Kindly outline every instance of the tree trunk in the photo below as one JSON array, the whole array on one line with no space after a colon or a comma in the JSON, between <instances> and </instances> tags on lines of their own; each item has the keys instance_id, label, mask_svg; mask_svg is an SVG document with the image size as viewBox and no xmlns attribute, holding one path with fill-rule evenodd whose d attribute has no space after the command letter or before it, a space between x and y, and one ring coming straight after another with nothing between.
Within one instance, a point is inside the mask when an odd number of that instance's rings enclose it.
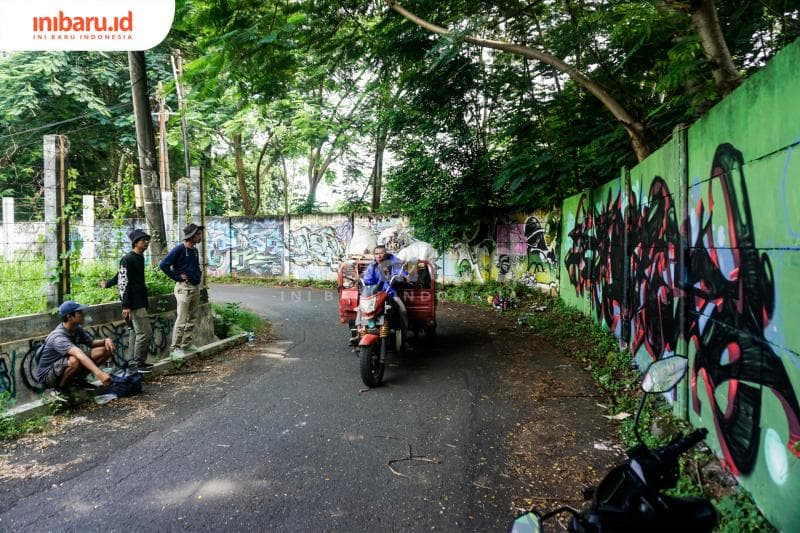
<instances>
[{"instance_id":1,"label":"tree trunk","mask_svg":"<svg viewBox=\"0 0 800 533\"><path fill-rule=\"evenodd\" d=\"M282 167L282 174L281 178L284 186L284 217L288 217L289 213L289 209L290 187L288 171L286 165L285 158L281 157Z\"/></svg>"},{"instance_id":2,"label":"tree trunk","mask_svg":"<svg viewBox=\"0 0 800 533\"><path fill-rule=\"evenodd\" d=\"M135 120L141 181L144 203L145 215L151 236L150 250L154 265L166 254L166 237L158 175L156 164L155 137L150 104L148 94L148 85L144 52L128 52L129 68L132 90L132 97Z\"/></svg>"},{"instance_id":3,"label":"tree trunk","mask_svg":"<svg viewBox=\"0 0 800 533\"><path fill-rule=\"evenodd\" d=\"M691 0L689 10L693 24L699 36L707 59L711 68L717 89L721 96L725 96L735 89L741 82L741 77L733 62L720 25L715 5L713 0Z\"/></svg>"},{"instance_id":4,"label":"tree trunk","mask_svg":"<svg viewBox=\"0 0 800 533\"><path fill-rule=\"evenodd\" d=\"M540 50L517 44L501 41L492 40L471 36L464 36L463 41L468 43L487 48L495 49L519 55L545 63L568 75L577 83L592 94L609 110L616 120L622 124L630 138L633 150L638 160L642 162L651 152L647 142L643 124L637 121L601 86L578 70L561 59ZM399 5L396 0L384 0L393 10L420 27L438 35L449 35L450 31L420 18Z\"/></svg>"},{"instance_id":5,"label":"tree trunk","mask_svg":"<svg viewBox=\"0 0 800 533\"><path fill-rule=\"evenodd\" d=\"M238 188L241 196L243 209L245 216L253 216L255 212L252 207L246 185L242 148L242 137L241 133L233 133L232 138L235 160Z\"/></svg>"}]
</instances>

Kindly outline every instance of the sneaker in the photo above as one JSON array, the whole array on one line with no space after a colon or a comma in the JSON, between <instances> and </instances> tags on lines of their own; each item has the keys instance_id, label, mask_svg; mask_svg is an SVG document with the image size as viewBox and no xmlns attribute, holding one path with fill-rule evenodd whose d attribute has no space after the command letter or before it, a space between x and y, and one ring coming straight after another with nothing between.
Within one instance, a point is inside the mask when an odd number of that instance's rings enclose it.
<instances>
[{"instance_id":1,"label":"sneaker","mask_svg":"<svg viewBox=\"0 0 800 533\"><path fill-rule=\"evenodd\" d=\"M181 349L177 349L170 352L170 358L173 359L181 359L185 357L187 355Z\"/></svg>"},{"instance_id":2,"label":"sneaker","mask_svg":"<svg viewBox=\"0 0 800 533\"><path fill-rule=\"evenodd\" d=\"M183 352L188 353L194 353L199 351L199 348L196 346L194 345L190 345L183 348Z\"/></svg>"},{"instance_id":3,"label":"sneaker","mask_svg":"<svg viewBox=\"0 0 800 533\"><path fill-rule=\"evenodd\" d=\"M360 340L360 338L358 337L351 337L348 342L348 345L353 347L358 345Z\"/></svg>"},{"instance_id":4,"label":"sneaker","mask_svg":"<svg viewBox=\"0 0 800 533\"><path fill-rule=\"evenodd\" d=\"M138 364L138 368L140 372L144 372L151 371L154 365L150 363L146 362L139 362Z\"/></svg>"}]
</instances>

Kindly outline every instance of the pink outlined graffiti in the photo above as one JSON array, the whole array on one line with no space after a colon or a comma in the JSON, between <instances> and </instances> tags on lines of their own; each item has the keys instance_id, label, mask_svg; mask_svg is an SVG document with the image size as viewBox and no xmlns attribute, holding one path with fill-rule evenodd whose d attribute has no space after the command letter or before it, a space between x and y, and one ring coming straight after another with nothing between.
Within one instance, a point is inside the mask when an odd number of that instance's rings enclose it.
<instances>
[{"instance_id":1,"label":"pink outlined graffiti","mask_svg":"<svg viewBox=\"0 0 800 533\"><path fill-rule=\"evenodd\" d=\"M795 455L800 456L796 446L800 437L800 407L784 366L763 335L771 320L775 303L774 277L769 257L756 247L751 210L745 180L742 153L729 144L722 144L716 149L707 190L707 206L700 198L694 207L696 221L684 230L691 236L685 290L687 308L686 334L696 351L691 379L692 409L699 415L698 375L703 378L723 456L728 467L735 475L751 473L757 457L761 428L760 421L762 388L767 387L782 403L789 429L788 449ZM714 232L714 215L720 212L727 232L719 243L720 235ZM727 400L724 408L718 404L714 392L727 385ZM721 187L723 207L715 210L714 183ZM738 179L740 196L734 181Z\"/></svg>"},{"instance_id":2,"label":"pink outlined graffiti","mask_svg":"<svg viewBox=\"0 0 800 533\"><path fill-rule=\"evenodd\" d=\"M679 336L689 340L696 353L691 378L692 409L699 415L698 375L702 378L709 400L714 425L726 465L737 475L753 472L759 448L762 388L767 388L782 404L789 430L788 450L800 457L800 406L784 365L763 335L771 320L775 302L775 288L770 258L756 247L741 153L729 144L721 144L715 152L705 204L701 198L694 207L695 224L686 219L679 231L673 198L665 181L658 176L652 181L646 202L639 206L634 192L630 190L624 218L619 194L609 192L602 207L594 209L584 194L577 203L574 227L567 233L572 241L564 260L569 279L579 297L588 295L597 320L605 323L620 339L629 343L634 354L643 348L653 360L674 354ZM714 183L721 187L723 204L715 210L723 219L724 236L714 232ZM686 235L689 244L682 281L679 270L680 234ZM683 329L677 314L679 297L684 299L687 311ZM714 392L727 386L727 400L722 408ZM624 284L625 264L629 267L630 284ZM629 239L627 250L623 246L625 231ZM719 244L714 238L727 240Z\"/></svg>"}]
</instances>

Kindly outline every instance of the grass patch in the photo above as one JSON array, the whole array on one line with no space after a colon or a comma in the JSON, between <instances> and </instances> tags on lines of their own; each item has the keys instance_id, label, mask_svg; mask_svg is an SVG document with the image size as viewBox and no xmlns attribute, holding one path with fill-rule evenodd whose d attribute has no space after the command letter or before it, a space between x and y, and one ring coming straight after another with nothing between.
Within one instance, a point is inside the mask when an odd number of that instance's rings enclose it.
<instances>
[{"instance_id":1,"label":"grass patch","mask_svg":"<svg viewBox=\"0 0 800 533\"><path fill-rule=\"evenodd\" d=\"M44 261L10 263L0 260L0 314L0 318L47 312L47 307L45 293L49 280L45 272ZM116 286L105 290L99 287L100 280L106 280L114 276L118 268L118 262L89 262L72 260L70 281L71 291L67 298L88 305L119 301L119 293ZM173 294L174 282L157 269L147 268L144 274L150 296Z\"/></svg>"},{"instance_id":2,"label":"grass patch","mask_svg":"<svg viewBox=\"0 0 800 533\"><path fill-rule=\"evenodd\" d=\"M250 331L259 331L267 325L266 321L255 313L241 309L239 303L231 303L221 304L211 303L214 325L214 334L221 339L228 338L232 336Z\"/></svg>"},{"instance_id":3,"label":"grass patch","mask_svg":"<svg viewBox=\"0 0 800 533\"><path fill-rule=\"evenodd\" d=\"M7 411L15 402L11 397L9 392L2 392L0 395L0 441L12 440L29 433L42 432L50 428L49 418L45 416L36 416L20 420L15 416L7 415Z\"/></svg>"}]
</instances>

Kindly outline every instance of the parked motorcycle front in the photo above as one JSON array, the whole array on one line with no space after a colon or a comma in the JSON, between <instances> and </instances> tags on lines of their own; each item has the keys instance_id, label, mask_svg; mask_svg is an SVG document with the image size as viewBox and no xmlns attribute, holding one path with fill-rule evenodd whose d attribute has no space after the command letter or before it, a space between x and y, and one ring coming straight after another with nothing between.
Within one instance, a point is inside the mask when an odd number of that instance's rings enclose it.
<instances>
[{"instance_id":1,"label":"parked motorcycle front","mask_svg":"<svg viewBox=\"0 0 800 533\"><path fill-rule=\"evenodd\" d=\"M406 328L400 314L401 310L394 308L398 305L379 285L367 286L359 279L360 294L357 324L360 338L358 342L359 363L361 378L365 385L371 388L379 386L382 382L385 368L386 354L391 342L394 350L398 352L402 351L405 340ZM390 286L394 286L406 280L403 276L397 275L390 280Z\"/></svg>"},{"instance_id":2,"label":"parked motorcycle front","mask_svg":"<svg viewBox=\"0 0 800 533\"><path fill-rule=\"evenodd\" d=\"M664 495L662 491L676 487L679 471L679 457L704 439L707 433L706 429L698 429L685 436L680 435L663 447L651 449L644 444L637 428L647 394L663 394L673 389L686 373L688 361L681 357L671 357L653 362L643 375L642 386L644 393L635 417L634 432L639 443L627 451L628 459L611 470L596 488L584 492L593 499L590 507L583 512L566 506L544 513L532 509L516 518L511 527L511 533L539 533L545 530L543 525L548 519L563 513L572 514L568 531L579 532L644 531L712 531L716 524L718 516L713 506L707 499L690 497L680 498Z\"/></svg>"}]
</instances>

